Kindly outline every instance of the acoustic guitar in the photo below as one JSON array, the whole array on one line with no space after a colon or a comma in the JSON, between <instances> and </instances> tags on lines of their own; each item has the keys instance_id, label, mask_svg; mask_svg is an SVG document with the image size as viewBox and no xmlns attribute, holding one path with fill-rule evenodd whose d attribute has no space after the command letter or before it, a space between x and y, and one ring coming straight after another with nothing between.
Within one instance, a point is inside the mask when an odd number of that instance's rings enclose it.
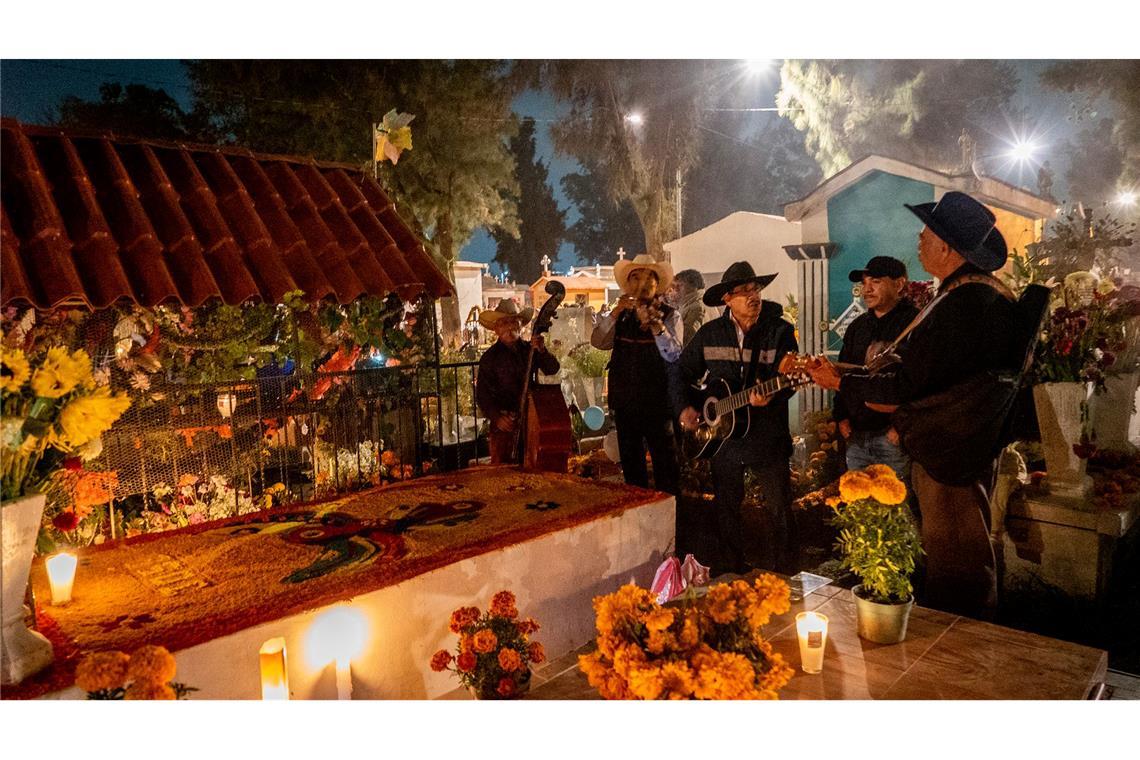
<instances>
[{"instance_id":1,"label":"acoustic guitar","mask_svg":"<svg viewBox=\"0 0 1140 760\"><path fill-rule=\"evenodd\" d=\"M753 390L766 398L785 390L809 384L811 380L804 372L809 357L803 357L790 353L782 358L777 369L777 376L754 384L734 394L725 380L717 380L706 387L707 395L700 408L700 422L696 428L686 432L682 444L683 455L691 459L710 458L716 455L728 439L744 437L751 426L750 416L745 408L750 405L749 397Z\"/></svg>"}]
</instances>

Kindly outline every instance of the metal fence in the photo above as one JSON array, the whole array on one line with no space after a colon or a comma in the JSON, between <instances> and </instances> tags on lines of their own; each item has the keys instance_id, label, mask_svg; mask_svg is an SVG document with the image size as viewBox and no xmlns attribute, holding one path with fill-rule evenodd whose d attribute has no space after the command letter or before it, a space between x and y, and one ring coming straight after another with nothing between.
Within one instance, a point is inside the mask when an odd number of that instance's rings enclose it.
<instances>
[{"instance_id":1,"label":"metal fence","mask_svg":"<svg viewBox=\"0 0 1140 760\"><path fill-rule=\"evenodd\" d=\"M487 452L485 420L481 419L474 401L476 361L413 367L380 367L337 373L294 374L207 385L170 385L151 389L151 403L136 403L103 437L104 450L91 466L117 472L116 501L132 496L140 509L154 509L161 495L190 485L211 501L209 519L247 511L250 501L272 492L275 503L312 500L370 485L415 477L430 471L459 469Z\"/></svg>"}]
</instances>

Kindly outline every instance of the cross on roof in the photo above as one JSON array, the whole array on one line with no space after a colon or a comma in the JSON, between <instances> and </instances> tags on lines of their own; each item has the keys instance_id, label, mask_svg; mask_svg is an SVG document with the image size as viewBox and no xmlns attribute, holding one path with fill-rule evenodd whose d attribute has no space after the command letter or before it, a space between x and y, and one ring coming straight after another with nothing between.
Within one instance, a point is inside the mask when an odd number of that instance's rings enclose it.
<instances>
[{"instance_id":1,"label":"cross on roof","mask_svg":"<svg viewBox=\"0 0 1140 760\"><path fill-rule=\"evenodd\" d=\"M541 265L543 266L544 274L549 276L550 270L549 268L552 261L548 255L544 255L540 261Z\"/></svg>"}]
</instances>

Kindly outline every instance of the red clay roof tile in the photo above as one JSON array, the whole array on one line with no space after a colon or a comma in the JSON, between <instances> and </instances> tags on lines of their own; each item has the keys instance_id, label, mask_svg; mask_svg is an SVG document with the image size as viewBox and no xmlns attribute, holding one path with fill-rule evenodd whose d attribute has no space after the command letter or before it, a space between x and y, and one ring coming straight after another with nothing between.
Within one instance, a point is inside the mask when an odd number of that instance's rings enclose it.
<instances>
[{"instance_id":1,"label":"red clay roof tile","mask_svg":"<svg viewBox=\"0 0 1140 760\"><path fill-rule=\"evenodd\" d=\"M171 143L25 125L6 118L0 124L2 234L0 238L0 303L29 303L41 308L76 304L98 309L122 299L149 306L172 300L193 306L213 297L233 305L254 298L277 303L287 291L301 289L311 301L331 296L344 303L366 294L383 295L395 291L408 300L424 292L437 297L453 293L452 286L376 181L356 167L298 157L255 154L245 149Z\"/></svg>"}]
</instances>

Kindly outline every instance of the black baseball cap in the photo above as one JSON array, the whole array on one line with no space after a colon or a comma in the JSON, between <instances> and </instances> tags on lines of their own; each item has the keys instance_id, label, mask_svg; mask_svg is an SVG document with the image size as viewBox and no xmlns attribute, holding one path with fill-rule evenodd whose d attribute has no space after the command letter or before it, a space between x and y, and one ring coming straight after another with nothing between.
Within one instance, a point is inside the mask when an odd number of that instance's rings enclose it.
<instances>
[{"instance_id":1,"label":"black baseball cap","mask_svg":"<svg viewBox=\"0 0 1140 760\"><path fill-rule=\"evenodd\" d=\"M878 278L892 278L907 277L907 272L905 264L899 260L888 256L875 256L868 261L865 269L853 270L849 272L849 280L856 283L861 282L864 276Z\"/></svg>"}]
</instances>

